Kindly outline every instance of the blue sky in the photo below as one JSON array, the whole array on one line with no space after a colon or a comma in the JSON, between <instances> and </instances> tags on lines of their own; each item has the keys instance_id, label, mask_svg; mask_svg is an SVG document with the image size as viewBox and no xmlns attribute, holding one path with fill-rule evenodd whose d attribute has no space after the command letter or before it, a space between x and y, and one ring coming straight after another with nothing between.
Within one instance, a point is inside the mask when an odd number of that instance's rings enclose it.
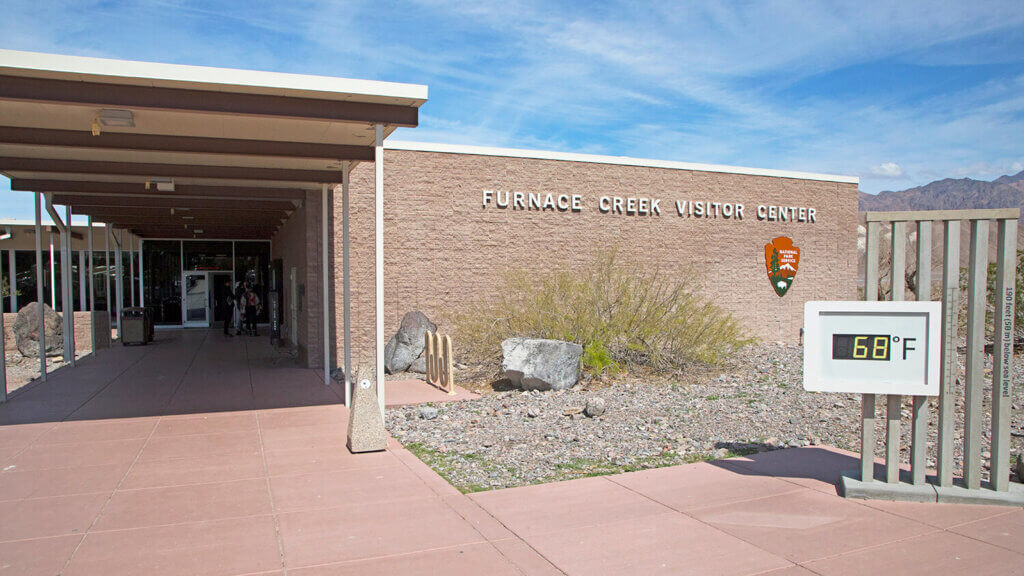
<instances>
[{"instance_id":1,"label":"blue sky","mask_svg":"<svg viewBox=\"0 0 1024 576\"><path fill-rule=\"evenodd\" d=\"M855 175L866 192L901 189L946 177L989 179L1024 169L1024 13L1020 1L692 2L537 2L529 0L475 1L220 1L66 2L5 0L0 25L0 48L429 84L430 100L421 110L420 128L396 132L396 139L544 149ZM29 198L5 193L0 216L31 217ZM0 176L0 191L10 185Z\"/></svg>"}]
</instances>

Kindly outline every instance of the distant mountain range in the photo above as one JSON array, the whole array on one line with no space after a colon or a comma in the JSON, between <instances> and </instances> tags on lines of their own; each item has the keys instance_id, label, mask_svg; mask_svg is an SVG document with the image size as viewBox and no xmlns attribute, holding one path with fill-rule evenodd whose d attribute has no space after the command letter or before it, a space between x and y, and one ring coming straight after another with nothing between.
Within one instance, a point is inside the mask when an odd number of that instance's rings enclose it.
<instances>
[{"instance_id":1,"label":"distant mountain range","mask_svg":"<svg viewBox=\"0 0 1024 576\"><path fill-rule=\"evenodd\" d=\"M859 208L861 212L872 211L928 210L933 209L972 209L1020 207L1024 212L1024 170L1014 175L1006 175L991 181L981 181L968 178L938 180L925 185L901 191L884 191L874 195L861 192L859 196Z\"/></svg>"},{"instance_id":2,"label":"distant mountain range","mask_svg":"<svg viewBox=\"0 0 1024 576\"><path fill-rule=\"evenodd\" d=\"M937 180L926 185L899 191L884 191L874 195L861 192L859 196L860 225L858 226L859 278L863 282L865 239L864 211L955 210L1005 208L1019 207L1024 214L1024 170L1014 175L1004 175L992 181L983 181L966 178ZM941 222L934 222L932 232L932 270L941 270L943 233ZM961 224L960 266L966 266L969 260L969 223L965 221ZM989 260L993 262L996 255L997 230L995 226L989 226ZM913 256L916 234L912 227L908 231L908 260L917 259ZM883 226L881 231L883 247L891 243L888 226ZM1024 249L1024 226L1017 226L1018 248ZM942 275L933 273L933 282Z\"/></svg>"}]
</instances>

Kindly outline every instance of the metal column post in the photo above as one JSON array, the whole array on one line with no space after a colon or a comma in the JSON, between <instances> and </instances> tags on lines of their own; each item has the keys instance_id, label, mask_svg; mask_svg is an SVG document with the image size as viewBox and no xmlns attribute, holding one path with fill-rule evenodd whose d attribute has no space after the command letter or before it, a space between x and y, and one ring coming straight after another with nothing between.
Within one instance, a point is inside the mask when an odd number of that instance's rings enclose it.
<instances>
[{"instance_id":1,"label":"metal column post","mask_svg":"<svg viewBox=\"0 0 1024 576\"><path fill-rule=\"evenodd\" d=\"M861 482L870 482L874 481L874 459L875 437L876 399L874 394L863 394L861 416L862 423L861 440ZM878 301L878 278L879 222L867 222L866 246L865 291L865 301Z\"/></svg>"},{"instance_id":2,"label":"metal column post","mask_svg":"<svg viewBox=\"0 0 1024 576\"><path fill-rule=\"evenodd\" d=\"M78 253L79 275L79 309L83 311L88 309L87 300L86 267L85 259L86 257L85 251L80 250Z\"/></svg>"},{"instance_id":3,"label":"metal column post","mask_svg":"<svg viewBox=\"0 0 1024 576\"><path fill-rule=\"evenodd\" d=\"M105 308L107 315L107 321L110 322L110 316L112 300L110 286L110 264L111 260L110 253L110 237L111 233L108 223L103 224L105 246L104 255L104 266Z\"/></svg>"},{"instance_id":4,"label":"metal column post","mask_svg":"<svg viewBox=\"0 0 1024 576\"><path fill-rule=\"evenodd\" d=\"M91 351L94 355L96 351L96 343L95 304L95 279L93 225L92 216L87 216L87 230L88 240L87 244L88 258L88 276L89 280L88 284L89 302L88 308L90 313L90 341Z\"/></svg>"},{"instance_id":5,"label":"metal column post","mask_svg":"<svg viewBox=\"0 0 1024 576\"><path fill-rule=\"evenodd\" d=\"M44 299L44 290L42 269L41 212L41 205L42 199L40 193L35 192L35 222L36 284L37 300L39 308L38 329L38 333L40 368L41 379L45 382L47 378L45 345L44 324L45 320L44 311L45 304Z\"/></svg>"},{"instance_id":6,"label":"metal column post","mask_svg":"<svg viewBox=\"0 0 1024 576\"><path fill-rule=\"evenodd\" d=\"M890 394L887 396L886 421L886 482L891 483L898 483L900 467L900 448L901 436L900 432L902 401L902 396ZM894 220L891 224L891 244L890 273L891 301L901 301L905 299L906 241L906 222Z\"/></svg>"},{"instance_id":7,"label":"metal column post","mask_svg":"<svg viewBox=\"0 0 1024 576\"><path fill-rule=\"evenodd\" d=\"M329 310L329 275L328 262L329 258L328 235L328 186L325 182L322 186L321 204L322 212L321 216L322 236L322 295L323 349L324 381L325 385L330 385L330 365Z\"/></svg>"},{"instance_id":8,"label":"metal column post","mask_svg":"<svg viewBox=\"0 0 1024 576\"><path fill-rule=\"evenodd\" d=\"M943 342L941 352L941 366L938 427L937 481L939 486L947 487L952 485L953 471L953 454L954 414L956 405L955 386L958 374L958 340L959 274L960 250L960 220L948 220L943 222L944 232L943 307Z\"/></svg>"},{"instance_id":9,"label":"metal column post","mask_svg":"<svg viewBox=\"0 0 1024 576\"><path fill-rule=\"evenodd\" d=\"M50 272L51 294L51 308L58 312L58 308L56 298L56 291L55 254L53 240L53 233L51 228L48 233L50 244Z\"/></svg>"},{"instance_id":10,"label":"metal column post","mask_svg":"<svg viewBox=\"0 0 1024 576\"><path fill-rule=\"evenodd\" d=\"M130 305L134 307L137 304L135 288L135 272L134 249L135 240L133 235L129 231L128 236L129 281L130 301Z\"/></svg>"},{"instance_id":11,"label":"metal column post","mask_svg":"<svg viewBox=\"0 0 1024 576\"><path fill-rule=\"evenodd\" d=\"M344 378L345 400L346 406L351 406L351 341L350 318L350 272L349 205L350 162L344 160L342 170L342 196L343 276L343 309L344 353Z\"/></svg>"},{"instance_id":12,"label":"metal column post","mask_svg":"<svg viewBox=\"0 0 1024 576\"><path fill-rule=\"evenodd\" d=\"M1008 491L1011 450L1010 438L1012 370L1015 310L1016 250L1017 219L998 220L997 283L995 289L995 318L992 413L990 479L996 491Z\"/></svg>"},{"instance_id":13,"label":"metal column post","mask_svg":"<svg viewBox=\"0 0 1024 576\"><path fill-rule=\"evenodd\" d=\"M17 278L17 274L15 254L15 250L11 249L8 250L9 264L9 272L10 306L12 312L18 312Z\"/></svg>"},{"instance_id":14,"label":"metal column post","mask_svg":"<svg viewBox=\"0 0 1024 576\"><path fill-rule=\"evenodd\" d=\"M0 338L0 403L6 402L7 396L6 367L6 338ZM4 334L4 326L2 309L0 312L0 335Z\"/></svg>"},{"instance_id":15,"label":"metal column post","mask_svg":"<svg viewBox=\"0 0 1024 576\"><path fill-rule=\"evenodd\" d=\"M965 387L964 449L963 453L964 469L963 479L968 489L980 489L981 469L980 465L981 447L982 404L984 381L984 362L986 294L989 224L987 220L971 220L971 229L968 289L967 347Z\"/></svg>"},{"instance_id":16,"label":"metal column post","mask_svg":"<svg viewBox=\"0 0 1024 576\"><path fill-rule=\"evenodd\" d=\"M376 377L379 402L382 416L385 408L384 346L384 281L383 277L384 271L384 196L383 180L384 176L383 165L384 158L383 145L383 125L377 123L375 133L375 153L374 157L375 175L375 266L376 360Z\"/></svg>"},{"instance_id":17,"label":"metal column post","mask_svg":"<svg viewBox=\"0 0 1024 576\"><path fill-rule=\"evenodd\" d=\"M121 328L120 323L123 304L123 291L122 242L123 236L121 230L118 230L118 235L115 241L115 271L116 315L117 335L119 340L121 337Z\"/></svg>"},{"instance_id":18,"label":"metal column post","mask_svg":"<svg viewBox=\"0 0 1024 576\"><path fill-rule=\"evenodd\" d=\"M76 364L76 355L74 327L74 302L72 254L72 209L69 204L65 209L65 224L64 253L62 253L62 304L64 311L66 336L65 353L65 360L70 362L73 368Z\"/></svg>"},{"instance_id":19,"label":"metal column post","mask_svg":"<svg viewBox=\"0 0 1024 576\"><path fill-rule=\"evenodd\" d=\"M143 288L144 286L143 251L143 239L139 238L138 262L139 280L138 284L139 306L145 307L145 301ZM234 254L234 242L232 242L232 251ZM234 261L232 261L232 274L234 269Z\"/></svg>"},{"instance_id":20,"label":"metal column post","mask_svg":"<svg viewBox=\"0 0 1024 576\"><path fill-rule=\"evenodd\" d=\"M914 396L912 411L911 475L913 484L918 485L924 484L926 480L927 458L928 398L924 396ZM931 251L932 221L917 221L917 272L916 277L917 301L929 301L931 297Z\"/></svg>"}]
</instances>

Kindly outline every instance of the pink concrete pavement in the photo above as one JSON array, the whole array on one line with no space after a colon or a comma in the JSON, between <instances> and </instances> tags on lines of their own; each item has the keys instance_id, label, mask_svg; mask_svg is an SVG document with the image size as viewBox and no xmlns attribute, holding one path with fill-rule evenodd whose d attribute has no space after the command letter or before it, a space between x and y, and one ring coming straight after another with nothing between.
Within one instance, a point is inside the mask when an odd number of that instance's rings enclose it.
<instances>
[{"instance_id":1,"label":"pink concrete pavement","mask_svg":"<svg viewBox=\"0 0 1024 576\"><path fill-rule=\"evenodd\" d=\"M853 574L1024 574L1024 509L852 501L837 498L833 484L840 470L856 467L852 455L819 448L793 449L744 458L463 496L393 440L385 452L352 456L344 447L347 417L337 385L324 386L317 371L295 368L259 339L224 338L214 331L161 332L153 346L111 349L18 394L0 408L0 574L199 574L208 575L465 574Z\"/></svg>"}]
</instances>

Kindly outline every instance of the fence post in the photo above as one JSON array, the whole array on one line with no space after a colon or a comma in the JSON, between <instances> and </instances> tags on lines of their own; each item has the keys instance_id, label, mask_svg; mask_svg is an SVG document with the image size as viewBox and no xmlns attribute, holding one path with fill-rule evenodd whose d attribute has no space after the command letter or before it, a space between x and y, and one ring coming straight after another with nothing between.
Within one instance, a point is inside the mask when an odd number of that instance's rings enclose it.
<instances>
[{"instance_id":1,"label":"fence post","mask_svg":"<svg viewBox=\"0 0 1024 576\"><path fill-rule=\"evenodd\" d=\"M928 398L924 396L913 396L912 419L911 478L914 485L923 485L926 480L927 458L928 406ZM916 290L918 301L931 301L931 245L932 221L918 221L916 225L917 239L917 258Z\"/></svg>"},{"instance_id":2,"label":"fence post","mask_svg":"<svg viewBox=\"0 0 1024 576\"><path fill-rule=\"evenodd\" d=\"M1015 309L1015 289L1017 256L1016 251L1017 219L1012 219L998 220L998 245L995 296L995 331L993 339L992 404L990 480L996 491L1008 491L1010 459L1010 417L1012 374L1011 368L1013 357Z\"/></svg>"}]
</instances>

